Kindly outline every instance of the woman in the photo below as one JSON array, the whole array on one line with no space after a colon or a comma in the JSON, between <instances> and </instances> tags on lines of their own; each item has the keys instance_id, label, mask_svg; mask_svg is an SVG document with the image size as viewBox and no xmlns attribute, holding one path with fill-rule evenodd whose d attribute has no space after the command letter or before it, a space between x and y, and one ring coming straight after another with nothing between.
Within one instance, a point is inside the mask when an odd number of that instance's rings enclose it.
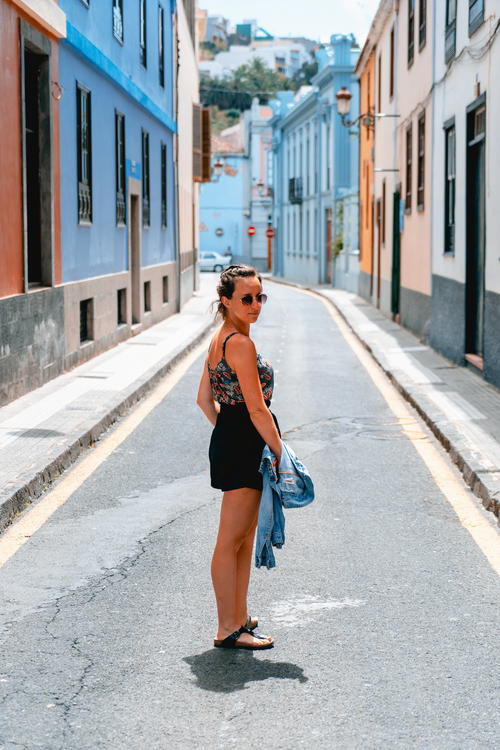
<instances>
[{"instance_id":1,"label":"woman","mask_svg":"<svg viewBox=\"0 0 500 750\"><path fill-rule=\"evenodd\" d=\"M258 470L264 445L268 445L279 462L281 455L281 442L278 424L269 407L273 390L273 371L271 365L258 355L249 334L251 324L256 322L267 297L262 292L261 277L253 267L233 264L221 273L217 291L219 296L218 311L222 317L222 324L213 336L200 380L197 403L214 427L209 448L211 485L224 491L221 508L218 535L212 559L211 572L218 610L218 629L213 646L228 648L265 649L274 646L273 639L252 633L259 623L248 616L247 595L254 539L262 487L262 477Z\"/></svg>"}]
</instances>

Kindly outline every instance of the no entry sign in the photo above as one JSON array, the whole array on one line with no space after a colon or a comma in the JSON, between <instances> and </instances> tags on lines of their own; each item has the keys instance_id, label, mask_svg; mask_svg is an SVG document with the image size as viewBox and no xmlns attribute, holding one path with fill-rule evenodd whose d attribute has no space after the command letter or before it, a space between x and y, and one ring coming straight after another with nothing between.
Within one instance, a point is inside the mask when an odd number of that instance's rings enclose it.
<instances>
[{"instance_id":1,"label":"no entry sign","mask_svg":"<svg viewBox=\"0 0 500 750\"><path fill-rule=\"evenodd\" d=\"M269 226L266 230L266 237L270 239L275 237L275 232L274 228L270 227Z\"/></svg>"},{"instance_id":2,"label":"no entry sign","mask_svg":"<svg viewBox=\"0 0 500 750\"><path fill-rule=\"evenodd\" d=\"M249 226L247 230L248 235L251 236L255 235L256 231L256 230L255 226Z\"/></svg>"}]
</instances>

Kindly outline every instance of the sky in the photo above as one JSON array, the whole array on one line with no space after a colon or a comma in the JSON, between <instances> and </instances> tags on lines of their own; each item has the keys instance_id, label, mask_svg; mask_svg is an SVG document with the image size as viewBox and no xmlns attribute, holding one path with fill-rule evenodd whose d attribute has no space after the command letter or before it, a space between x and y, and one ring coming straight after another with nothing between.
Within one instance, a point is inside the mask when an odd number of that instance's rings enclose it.
<instances>
[{"instance_id":1,"label":"sky","mask_svg":"<svg viewBox=\"0 0 500 750\"><path fill-rule=\"evenodd\" d=\"M245 19L256 19L259 25L275 36L303 36L326 43L332 33L353 33L362 47L380 0L308 0L304 3L291 0L223 0L198 0L199 7L208 10L210 15L222 15L235 24Z\"/></svg>"}]
</instances>

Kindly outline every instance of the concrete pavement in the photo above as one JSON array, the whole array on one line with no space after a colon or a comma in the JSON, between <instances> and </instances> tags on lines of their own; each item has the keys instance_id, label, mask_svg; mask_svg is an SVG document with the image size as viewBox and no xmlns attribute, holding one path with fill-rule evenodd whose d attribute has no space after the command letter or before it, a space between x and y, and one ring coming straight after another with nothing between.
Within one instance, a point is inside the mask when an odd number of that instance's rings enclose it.
<instances>
[{"instance_id":1,"label":"concrete pavement","mask_svg":"<svg viewBox=\"0 0 500 750\"><path fill-rule=\"evenodd\" d=\"M455 364L426 345L408 330L397 324L364 299L352 293L325 285L307 287L288 280L272 277L272 281L310 290L322 296L332 303L400 392L409 401L432 430L461 472L466 482L481 500L485 508L500 518L500 392L469 369Z\"/></svg>"},{"instance_id":2,"label":"concrete pavement","mask_svg":"<svg viewBox=\"0 0 500 750\"><path fill-rule=\"evenodd\" d=\"M167 371L203 337L213 324L213 314L209 311L210 303L214 298L215 274L201 274L200 288L180 312L132 337L0 409L0 532L21 511L43 492L91 444L165 375Z\"/></svg>"}]
</instances>

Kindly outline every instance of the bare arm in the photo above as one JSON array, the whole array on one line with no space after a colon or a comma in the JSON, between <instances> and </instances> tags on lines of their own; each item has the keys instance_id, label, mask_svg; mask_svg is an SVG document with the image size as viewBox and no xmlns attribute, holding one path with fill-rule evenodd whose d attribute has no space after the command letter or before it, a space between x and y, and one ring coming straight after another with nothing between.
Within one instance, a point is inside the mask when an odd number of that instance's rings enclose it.
<instances>
[{"instance_id":1,"label":"bare arm","mask_svg":"<svg viewBox=\"0 0 500 750\"><path fill-rule=\"evenodd\" d=\"M281 440L272 415L264 400L257 367L257 354L254 344L248 337L238 336L232 339L231 350L231 360L230 365L236 372L243 396L252 422L259 433L279 461L281 457Z\"/></svg>"},{"instance_id":2,"label":"bare arm","mask_svg":"<svg viewBox=\"0 0 500 750\"><path fill-rule=\"evenodd\" d=\"M203 370L200 379L198 393L196 402L211 423L214 427L220 408L219 404L214 401L212 394L207 364L208 360L208 355L204 362Z\"/></svg>"}]
</instances>

